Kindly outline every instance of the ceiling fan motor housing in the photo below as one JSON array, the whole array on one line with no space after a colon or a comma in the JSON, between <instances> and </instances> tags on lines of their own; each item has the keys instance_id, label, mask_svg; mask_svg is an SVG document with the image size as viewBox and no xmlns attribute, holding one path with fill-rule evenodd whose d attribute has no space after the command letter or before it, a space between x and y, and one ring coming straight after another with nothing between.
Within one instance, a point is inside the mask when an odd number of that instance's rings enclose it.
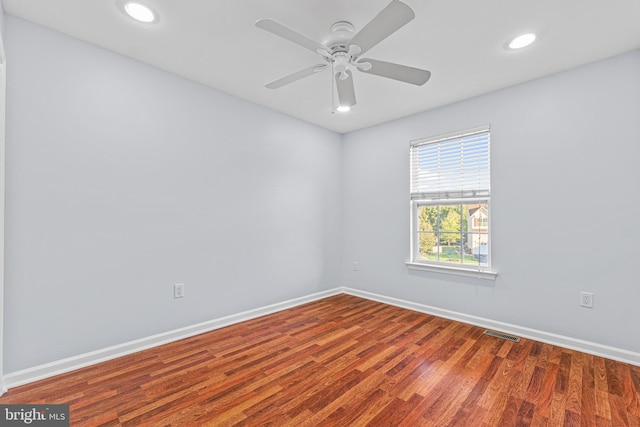
<instances>
[{"instance_id":1,"label":"ceiling fan motor housing","mask_svg":"<svg viewBox=\"0 0 640 427\"><path fill-rule=\"evenodd\" d=\"M344 52L333 53L333 64L335 73L340 73L340 78L347 78L345 73L349 66L351 62L351 58Z\"/></svg>"}]
</instances>

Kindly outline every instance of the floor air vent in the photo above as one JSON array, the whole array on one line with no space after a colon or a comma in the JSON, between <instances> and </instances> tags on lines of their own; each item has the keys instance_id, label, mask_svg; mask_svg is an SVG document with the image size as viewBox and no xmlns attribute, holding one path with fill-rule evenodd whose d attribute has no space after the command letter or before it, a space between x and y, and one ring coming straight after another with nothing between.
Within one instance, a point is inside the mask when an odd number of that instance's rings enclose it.
<instances>
[{"instance_id":1,"label":"floor air vent","mask_svg":"<svg viewBox=\"0 0 640 427\"><path fill-rule=\"evenodd\" d=\"M520 342L520 338L515 336L491 330L486 330L485 329L484 334L495 337L500 338L514 342Z\"/></svg>"}]
</instances>

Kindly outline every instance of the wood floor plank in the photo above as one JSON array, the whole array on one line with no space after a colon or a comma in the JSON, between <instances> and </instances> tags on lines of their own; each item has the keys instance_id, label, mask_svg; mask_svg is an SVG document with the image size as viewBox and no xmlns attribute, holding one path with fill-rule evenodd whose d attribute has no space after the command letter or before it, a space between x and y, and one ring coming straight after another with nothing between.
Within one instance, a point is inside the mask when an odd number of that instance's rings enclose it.
<instances>
[{"instance_id":1,"label":"wood floor plank","mask_svg":"<svg viewBox=\"0 0 640 427\"><path fill-rule=\"evenodd\" d=\"M595 393L594 366L592 358L585 358L585 362L583 366L580 413L583 427L596 427L596 410Z\"/></svg>"},{"instance_id":2,"label":"wood floor plank","mask_svg":"<svg viewBox=\"0 0 640 427\"><path fill-rule=\"evenodd\" d=\"M563 425L566 416L565 411L566 395L558 392L554 392L552 398L549 412L548 421L549 426L559 426Z\"/></svg>"},{"instance_id":3,"label":"wood floor plank","mask_svg":"<svg viewBox=\"0 0 640 427\"><path fill-rule=\"evenodd\" d=\"M566 406L566 410L572 412L577 415L581 414L582 395L583 393L582 384L584 372L583 370L584 358L581 353L574 352L572 355L572 361L569 373Z\"/></svg>"},{"instance_id":4,"label":"wood floor plank","mask_svg":"<svg viewBox=\"0 0 640 427\"><path fill-rule=\"evenodd\" d=\"M496 426L508 427L517 425L518 421L518 415L522 404L522 400L515 396L509 395L505 404L504 409L501 417Z\"/></svg>"},{"instance_id":5,"label":"wood floor plank","mask_svg":"<svg viewBox=\"0 0 640 427\"><path fill-rule=\"evenodd\" d=\"M527 339L515 343L482 334L484 329L348 295L337 295L303 305L13 389L0 398L0 403L68 403L72 426L336 426L429 426L433 427L564 426L640 427L640 367L634 366Z\"/></svg>"}]
</instances>

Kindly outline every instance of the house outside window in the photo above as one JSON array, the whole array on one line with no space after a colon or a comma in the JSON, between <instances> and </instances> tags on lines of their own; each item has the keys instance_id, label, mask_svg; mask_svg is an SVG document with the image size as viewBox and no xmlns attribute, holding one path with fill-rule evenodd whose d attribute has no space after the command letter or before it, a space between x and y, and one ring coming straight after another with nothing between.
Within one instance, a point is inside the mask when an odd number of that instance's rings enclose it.
<instances>
[{"instance_id":1,"label":"house outside window","mask_svg":"<svg viewBox=\"0 0 640 427\"><path fill-rule=\"evenodd\" d=\"M411 142L410 166L411 178L411 261L407 264L482 271L490 271L491 266L490 249L490 130L488 126Z\"/></svg>"}]
</instances>

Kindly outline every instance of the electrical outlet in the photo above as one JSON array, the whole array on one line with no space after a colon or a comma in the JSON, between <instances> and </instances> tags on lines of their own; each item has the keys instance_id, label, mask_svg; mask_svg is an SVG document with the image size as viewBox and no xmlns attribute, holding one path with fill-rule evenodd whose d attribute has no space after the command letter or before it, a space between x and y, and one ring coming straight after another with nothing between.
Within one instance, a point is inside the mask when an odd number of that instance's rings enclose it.
<instances>
[{"instance_id":1,"label":"electrical outlet","mask_svg":"<svg viewBox=\"0 0 640 427\"><path fill-rule=\"evenodd\" d=\"M357 261L354 261L353 264L353 271L358 271L359 269L359 265Z\"/></svg>"},{"instance_id":2,"label":"electrical outlet","mask_svg":"<svg viewBox=\"0 0 640 427\"><path fill-rule=\"evenodd\" d=\"M174 298L180 298L184 297L184 284L180 283L178 284L174 284Z\"/></svg>"},{"instance_id":3,"label":"electrical outlet","mask_svg":"<svg viewBox=\"0 0 640 427\"><path fill-rule=\"evenodd\" d=\"M594 294L590 292L580 292L580 306L589 308L593 308L593 302Z\"/></svg>"}]
</instances>

